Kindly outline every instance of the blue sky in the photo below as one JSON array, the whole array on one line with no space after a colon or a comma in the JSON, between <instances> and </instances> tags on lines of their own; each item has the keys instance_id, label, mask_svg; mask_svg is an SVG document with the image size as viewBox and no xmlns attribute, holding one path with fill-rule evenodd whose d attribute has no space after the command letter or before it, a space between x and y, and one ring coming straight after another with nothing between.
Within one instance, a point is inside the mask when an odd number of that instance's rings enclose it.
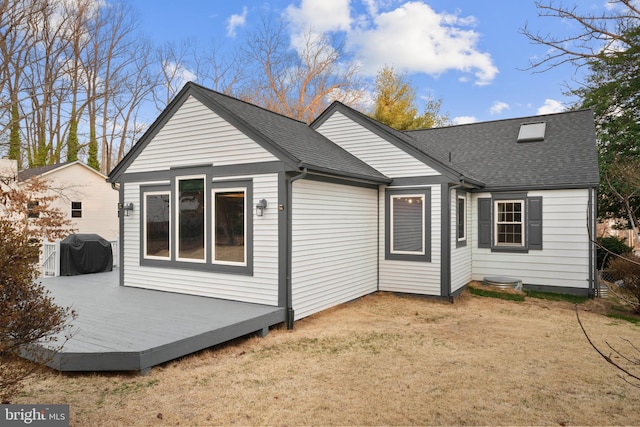
<instances>
[{"instance_id":1,"label":"blue sky","mask_svg":"<svg viewBox=\"0 0 640 427\"><path fill-rule=\"evenodd\" d=\"M572 66L566 65L542 73L526 70L531 59L543 57L546 47L533 44L518 31L528 23L530 29L546 33L563 34L577 30L572 22L539 17L533 0L430 0L418 1L384 0L247 0L243 1L213 0L137 0L133 3L140 13L143 34L157 42L178 42L188 39L204 45L213 40L229 46L239 43L259 20L261 15L274 13L289 24L292 39L310 25L314 30L338 33L345 38L350 53L360 58L362 74L373 79L377 70L387 64L409 76L420 100L430 95L443 101L441 112L446 112L455 123L493 120L563 111L573 100L564 95L566 84L580 77ZM581 0L580 9L594 13L605 7L605 0Z\"/></svg>"}]
</instances>

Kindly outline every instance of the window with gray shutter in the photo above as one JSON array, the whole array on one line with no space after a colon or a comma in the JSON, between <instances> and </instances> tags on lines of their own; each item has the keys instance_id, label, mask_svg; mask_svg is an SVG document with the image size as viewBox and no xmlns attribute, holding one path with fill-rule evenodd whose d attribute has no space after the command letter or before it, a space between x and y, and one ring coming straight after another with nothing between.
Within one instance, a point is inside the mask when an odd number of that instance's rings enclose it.
<instances>
[{"instance_id":1,"label":"window with gray shutter","mask_svg":"<svg viewBox=\"0 0 640 427\"><path fill-rule=\"evenodd\" d=\"M492 202L490 198L478 198L478 248L490 248L492 244L492 221L491 208Z\"/></svg>"},{"instance_id":2,"label":"window with gray shutter","mask_svg":"<svg viewBox=\"0 0 640 427\"><path fill-rule=\"evenodd\" d=\"M500 252L527 252L531 250L542 250L543 246L542 228L543 230L542 213L543 200L542 196L527 197L525 193L496 193L493 198L478 198L478 248L489 248L493 251Z\"/></svg>"},{"instance_id":3,"label":"window with gray shutter","mask_svg":"<svg viewBox=\"0 0 640 427\"><path fill-rule=\"evenodd\" d=\"M530 197L527 199L528 205L528 248L531 250L542 250L542 197Z\"/></svg>"}]
</instances>

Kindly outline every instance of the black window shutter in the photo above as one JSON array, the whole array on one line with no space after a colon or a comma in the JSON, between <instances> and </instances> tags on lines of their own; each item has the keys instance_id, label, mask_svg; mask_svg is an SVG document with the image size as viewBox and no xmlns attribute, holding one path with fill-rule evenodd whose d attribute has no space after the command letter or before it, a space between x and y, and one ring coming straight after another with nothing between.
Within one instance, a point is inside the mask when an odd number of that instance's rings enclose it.
<instances>
[{"instance_id":1,"label":"black window shutter","mask_svg":"<svg viewBox=\"0 0 640 427\"><path fill-rule=\"evenodd\" d=\"M478 248L491 248L491 227L492 223L491 212L491 198L478 198Z\"/></svg>"},{"instance_id":2,"label":"black window shutter","mask_svg":"<svg viewBox=\"0 0 640 427\"><path fill-rule=\"evenodd\" d=\"M542 197L531 197L527 199L528 205L528 249L533 250L542 250Z\"/></svg>"}]
</instances>

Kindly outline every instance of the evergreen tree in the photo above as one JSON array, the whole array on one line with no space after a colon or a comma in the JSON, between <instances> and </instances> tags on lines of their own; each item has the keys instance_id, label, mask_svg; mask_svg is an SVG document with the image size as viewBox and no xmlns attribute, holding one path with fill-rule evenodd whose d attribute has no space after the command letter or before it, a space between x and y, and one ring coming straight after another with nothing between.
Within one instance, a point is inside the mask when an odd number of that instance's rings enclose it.
<instances>
[{"instance_id":1,"label":"evergreen tree","mask_svg":"<svg viewBox=\"0 0 640 427\"><path fill-rule=\"evenodd\" d=\"M435 100L431 98L427 101L424 112L419 115L416 103L416 92L408 80L407 75L398 75L392 67L384 67L378 73L376 81L375 109L371 117L378 121L398 130L407 130L427 128L447 125L449 122L448 115L440 115L441 99Z\"/></svg>"}]
</instances>

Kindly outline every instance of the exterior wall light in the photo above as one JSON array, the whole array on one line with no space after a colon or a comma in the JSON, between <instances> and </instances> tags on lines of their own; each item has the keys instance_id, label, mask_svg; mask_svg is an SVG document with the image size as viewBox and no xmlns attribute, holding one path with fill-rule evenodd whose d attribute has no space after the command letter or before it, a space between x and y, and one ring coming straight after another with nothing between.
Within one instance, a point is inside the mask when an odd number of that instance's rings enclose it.
<instances>
[{"instance_id":1,"label":"exterior wall light","mask_svg":"<svg viewBox=\"0 0 640 427\"><path fill-rule=\"evenodd\" d=\"M130 213L133 211L134 207L133 203L124 204L120 203L118 203L118 211L124 211L125 216L130 216Z\"/></svg>"},{"instance_id":2,"label":"exterior wall light","mask_svg":"<svg viewBox=\"0 0 640 427\"><path fill-rule=\"evenodd\" d=\"M268 202L264 199L261 199L256 205L256 216L258 216L260 217L264 215L264 211L267 207L268 206Z\"/></svg>"}]
</instances>

